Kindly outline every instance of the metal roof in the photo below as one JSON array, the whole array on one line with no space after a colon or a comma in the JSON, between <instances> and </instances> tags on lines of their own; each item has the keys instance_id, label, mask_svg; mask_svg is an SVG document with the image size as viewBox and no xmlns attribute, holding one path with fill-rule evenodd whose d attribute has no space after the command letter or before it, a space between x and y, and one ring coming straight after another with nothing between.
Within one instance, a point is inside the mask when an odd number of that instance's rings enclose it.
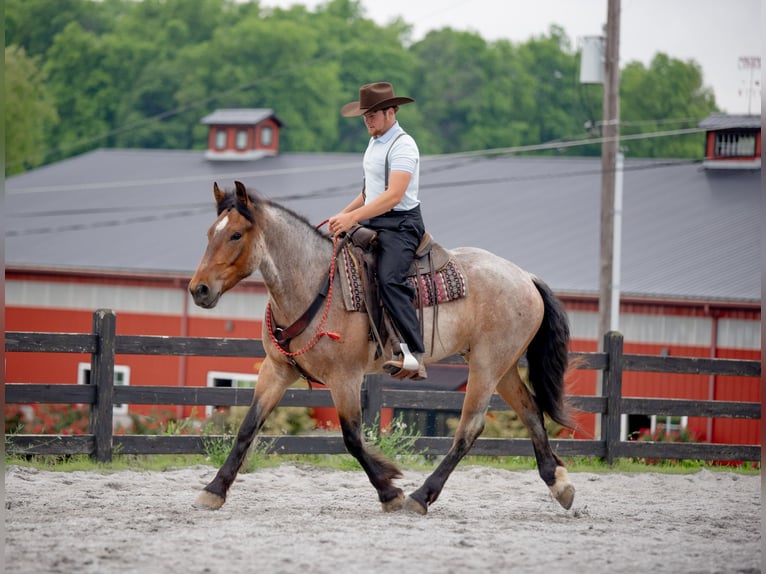
<instances>
[{"instance_id":1,"label":"metal roof","mask_svg":"<svg viewBox=\"0 0 766 574\"><path fill-rule=\"evenodd\" d=\"M227 109L219 109L201 119L200 123L207 125L254 125L268 118L272 118L280 125L284 125L276 116L273 109L269 108L245 108Z\"/></svg>"},{"instance_id":2,"label":"metal roof","mask_svg":"<svg viewBox=\"0 0 766 574\"><path fill-rule=\"evenodd\" d=\"M212 183L232 188L235 179L318 223L341 210L360 191L362 154L286 153L252 162L210 162L201 151L134 150L101 149L6 179L6 266L191 275L206 246L206 232L215 217ZM437 241L449 248L468 245L489 249L542 277L557 292L598 294L599 282L600 158L503 157L422 157L420 182L425 224ZM621 291L623 295L755 302L761 298L760 255L761 233L760 171L707 172L697 163L625 159L622 235Z\"/></svg>"},{"instance_id":3,"label":"metal roof","mask_svg":"<svg viewBox=\"0 0 766 574\"><path fill-rule=\"evenodd\" d=\"M748 129L761 129L761 115L732 115L720 113L718 114L713 114L707 118L698 123L698 127L710 130L743 128Z\"/></svg>"}]
</instances>

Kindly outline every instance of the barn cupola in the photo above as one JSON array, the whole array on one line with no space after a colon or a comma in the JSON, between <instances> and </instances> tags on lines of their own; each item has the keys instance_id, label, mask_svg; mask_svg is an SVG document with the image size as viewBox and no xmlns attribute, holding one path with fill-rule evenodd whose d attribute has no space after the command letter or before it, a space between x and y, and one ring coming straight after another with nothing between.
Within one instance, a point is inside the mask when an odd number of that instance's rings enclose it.
<instances>
[{"instance_id":1,"label":"barn cupola","mask_svg":"<svg viewBox=\"0 0 766 574\"><path fill-rule=\"evenodd\" d=\"M208 147L205 155L206 159L213 161L239 161L256 160L264 157L277 155L279 151L279 131L283 123L275 116L273 109L261 108L248 108L244 109L219 109L201 119L201 123L209 126L208 139Z\"/></svg>"},{"instance_id":2,"label":"barn cupola","mask_svg":"<svg viewBox=\"0 0 766 574\"><path fill-rule=\"evenodd\" d=\"M706 169L761 169L761 119L759 115L736 115L714 114L699 123L699 127L706 130L705 156L702 166Z\"/></svg>"}]
</instances>

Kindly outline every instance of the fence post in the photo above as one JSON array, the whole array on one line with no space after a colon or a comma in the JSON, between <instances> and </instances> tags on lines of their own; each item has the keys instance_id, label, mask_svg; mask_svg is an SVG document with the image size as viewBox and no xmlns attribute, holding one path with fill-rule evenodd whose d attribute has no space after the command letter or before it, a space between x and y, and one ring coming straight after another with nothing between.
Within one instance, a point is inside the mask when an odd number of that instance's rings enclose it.
<instances>
[{"instance_id":1,"label":"fence post","mask_svg":"<svg viewBox=\"0 0 766 574\"><path fill-rule=\"evenodd\" d=\"M370 429L375 428L376 435L379 436L381 431L382 390L383 386L383 376L379 375L369 375L365 377L364 387L366 399L363 405L363 426Z\"/></svg>"},{"instance_id":2,"label":"fence post","mask_svg":"<svg viewBox=\"0 0 766 574\"><path fill-rule=\"evenodd\" d=\"M601 424L602 432L602 439L605 443L607 464L612 465L614 461L616 449L619 445L620 437L620 422L621 418L620 405L622 394L623 351L623 338L620 332L610 331L604 335L604 351L607 355L607 364L603 374L603 392L606 399L606 412L602 414Z\"/></svg>"},{"instance_id":3,"label":"fence post","mask_svg":"<svg viewBox=\"0 0 766 574\"><path fill-rule=\"evenodd\" d=\"M108 462L112 460L113 435L113 395L114 379L116 316L114 310L98 309L93 316L93 332L97 337L97 351L91 355L91 371L89 383L96 385L96 402L90 406L90 431L94 436L95 448L91 456L100 462Z\"/></svg>"}]
</instances>

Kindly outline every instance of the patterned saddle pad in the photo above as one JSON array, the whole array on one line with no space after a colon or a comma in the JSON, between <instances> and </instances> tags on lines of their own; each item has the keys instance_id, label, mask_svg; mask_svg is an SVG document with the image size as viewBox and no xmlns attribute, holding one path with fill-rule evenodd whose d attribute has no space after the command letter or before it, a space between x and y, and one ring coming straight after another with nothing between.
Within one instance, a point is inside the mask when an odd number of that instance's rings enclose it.
<instances>
[{"instance_id":1,"label":"patterned saddle pad","mask_svg":"<svg viewBox=\"0 0 766 574\"><path fill-rule=\"evenodd\" d=\"M421 305L427 307L465 297L467 293L465 277L457 262L450 258L446 265L432 273L410 276L409 279L419 300L413 302L417 308ZM365 299L363 291L363 285L360 275L361 263L348 248L343 248L338 261L343 297L346 310L361 312L365 311Z\"/></svg>"}]
</instances>

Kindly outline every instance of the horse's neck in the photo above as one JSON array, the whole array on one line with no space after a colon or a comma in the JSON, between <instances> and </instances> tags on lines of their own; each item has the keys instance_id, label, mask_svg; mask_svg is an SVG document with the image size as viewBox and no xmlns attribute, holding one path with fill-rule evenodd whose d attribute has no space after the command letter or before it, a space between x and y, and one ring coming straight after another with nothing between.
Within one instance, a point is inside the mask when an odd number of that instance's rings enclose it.
<instances>
[{"instance_id":1,"label":"horse's neck","mask_svg":"<svg viewBox=\"0 0 766 574\"><path fill-rule=\"evenodd\" d=\"M271 298L273 311L277 320L294 320L314 299L329 269L332 253L332 244L304 223L287 212L270 205L261 238L263 255L259 268Z\"/></svg>"}]
</instances>

